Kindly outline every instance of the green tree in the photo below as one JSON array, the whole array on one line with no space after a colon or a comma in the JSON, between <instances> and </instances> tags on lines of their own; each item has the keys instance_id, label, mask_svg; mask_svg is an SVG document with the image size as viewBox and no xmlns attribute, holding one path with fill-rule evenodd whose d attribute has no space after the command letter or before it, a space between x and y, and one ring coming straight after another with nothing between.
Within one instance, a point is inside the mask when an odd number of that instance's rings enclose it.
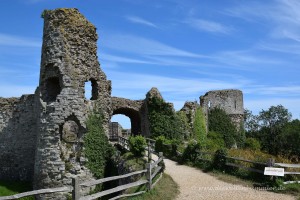
<instances>
[{"instance_id":1,"label":"green tree","mask_svg":"<svg viewBox=\"0 0 300 200\"><path fill-rule=\"evenodd\" d=\"M180 120L177 116L171 105L165 102L162 98L153 97L148 99L147 105L148 109L148 114L150 125L150 131L152 135L154 138L162 135L166 137L168 139L178 139L182 138L184 134L181 131L181 124Z\"/></svg>"},{"instance_id":2,"label":"green tree","mask_svg":"<svg viewBox=\"0 0 300 200\"><path fill-rule=\"evenodd\" d=\"M259 123L259 117L257 115L253 115L251 110L245 109L244 112L244 127L245 131L249 134L254 133L258 131L259 131L260 126Z\"/></svg>"},{"instance_id":3,"label":"green tree","mask_svg":"<svg viewBox=\"0 0 300 200\"><path fill-rule=\"evenodd\" d=\"M194 139L200 143L205 143L206 139L206 124L204 115L201 108L197 108L196 111L193 126L193 135Z\"/></svg>"},{"instance_id":4,"label":"green tree","mask_svg":"<svg viewBox=\"0 0 300 200\"><path fill-rule=\"evenodd\" d=\"M280 146L278 145L280 142L280 138L279 136L282 132L283 128L291 119L292 115L287 111L289 110L285 108L281 105L277 105L279 106L272 106L267 110L262 110L259 114L259 120L261 129L260 130L261 138L263 141L263 146L269 153L277 155L280 151Z\"/></svg>"},{"instance_id":5,"label":"green tree","mask_svg":"<svg viewBox=\"0 0 300 200\"><path fill-rule=\"evenodd\" d=\"M287 123L283 129L283 130L280 135L278 140L281 152L281 154L283 154L291 157L296 155L299 159L300 157L300 150L299 146L300 142L300 121L297 119Z\"/></svg>"}]
</instances>

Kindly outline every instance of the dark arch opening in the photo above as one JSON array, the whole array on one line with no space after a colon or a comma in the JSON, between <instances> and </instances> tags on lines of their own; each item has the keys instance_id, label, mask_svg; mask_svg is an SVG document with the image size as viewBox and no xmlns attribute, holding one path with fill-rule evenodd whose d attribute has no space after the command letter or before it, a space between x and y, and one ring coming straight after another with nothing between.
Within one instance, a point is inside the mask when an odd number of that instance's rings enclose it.
<instances>
[{"instance_id":1,"label":"dark arch opening","mask_svg":"<svg viewBox=\"0 0 300 200\"><path fill-rule=\"evenodd\" d=\"M58 77L52 77L47 79L45 84L46 88L45 92L45 96L44 100L47 102L51 102L55 101L57 97L60 93L61 91L60 82Z\"/></svg>"},{"instance_id":2,"label":"dark arch opening","mask_svg":"<svg viewBox=\"0 0 300 200\"><path fill-rule=\"evenodd\" d=\"M130 119L131 123L131 135L141 135L141 117L139 112L135 110L128 108L120 108L113 111L113 115L121 114L126 116Z\"/></svg>"},{"instance_id":3,"label":"dark arch opening","mask_svg":"<svg viewBox=\"0 0 300 200\"><path fill-rule=\"evenodd\" d=\"M89 81L85 82L85 96L87 99L94 100L98 99L98 84L96 80L91 78ZM91 92L88 92L89 91Z\"/></svg>"}]
</instances>

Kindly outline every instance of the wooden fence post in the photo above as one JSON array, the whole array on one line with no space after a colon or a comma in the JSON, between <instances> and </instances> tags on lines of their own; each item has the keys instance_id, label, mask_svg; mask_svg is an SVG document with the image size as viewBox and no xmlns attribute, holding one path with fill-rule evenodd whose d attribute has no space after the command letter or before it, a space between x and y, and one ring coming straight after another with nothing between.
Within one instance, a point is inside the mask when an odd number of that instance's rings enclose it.
<instances>
[{"instance_id":1,"label":"wooden fence post","mask_svg":"<svg viewBox=\"0 0 300 200\"><path fill-rule=\"evenodd\" d=\"M159 152L159 158L163 157L163 152Z\"/></svg>"},{"instance_id":2,"label":"wooden fence post","mask_svg":"<svg viewBox=\"0 0 300 200\"><path fill-rule=\"evenodd\" d=\"M148 182L147 186L147 190L150 191L152 186L151 173L152 175L151 170L151 163L146 163L146 170L147 170L146 174L146 178Z\"/></svg>"},{"instance_id":3,"label":"wooden fence post","mask_svg":"<svg viewBox=\"0 0 300 200\"><path fill-rule=\"evenodd\" d=\"M151 163L152 158L151 151L151 144L149 140L148 143L148 163Z\"/></svg>"},{"instance_id":4,"label":"wooden fence post","mask_svg":"<svg viewBox=\"0 0 300 200\"><path fill-rule=\"evenodd\" d=\"M273 158L269 158L268 163L267 162L268 167L273 167L275 163L275 159ZM271 176L270 179L272 182L274 180L274 176Z\"/></svg>"},{"instance_id":5,"label":"wooden fence post","mask_svg":"<svg viewBox=\"0 0 300 200\"><path fill-rule=\"evenodd\" d=\"M76 178L72 178L72 184L73 188L72 193L72 200L79 200L80 196L80 190L79 181L78 177L74 177Z\"/></svg>"},{"instance_id":6,"label":"wooden fence post","mask_svg":"<svg viewBox=\"0 0 300 200\"><path fill-rule=\"evenodd\" d=\"M273 167L275 163L275 159L271 158L269 158L268 163L267 162L268 167Z\"/></svg>"}]
</instances>

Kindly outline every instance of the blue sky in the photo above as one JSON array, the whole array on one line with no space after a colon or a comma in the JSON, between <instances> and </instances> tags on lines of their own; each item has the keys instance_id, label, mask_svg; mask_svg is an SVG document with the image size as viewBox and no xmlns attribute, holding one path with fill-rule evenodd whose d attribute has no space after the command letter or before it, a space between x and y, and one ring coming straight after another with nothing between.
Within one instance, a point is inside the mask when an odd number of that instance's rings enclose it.
<instances>
[{"instance_id":1,"label":"blue sky","mask_svg":"<svg viewBox=\"0 0 300 200\"><path fill-rule=\"evenodd\" d=\"M108 79L112 80L112 95L133 99L144 99L146 94L153 86L159 89L166 101L173 102L176 110L180 109L187 100L192 101L196 100L207 91L219 89L241 89L244 94L244 107L256 113L273 105L283 104L293 114L293 118L300 118L300 81L299 77L300 49L300 0L270 0L266 1L256 0L151 0L37 0L0 0L0 96L5 97L17 96L33 93L38 84L42 37L43 21L41 14L44 9L53 9L62 7L77 8L91 22L96 26L99 35L98 48L98 55L102 70L106 73ZM123 126L128 127L129 121L115 117L123 122Z\"/></svg>"}]
</instances>

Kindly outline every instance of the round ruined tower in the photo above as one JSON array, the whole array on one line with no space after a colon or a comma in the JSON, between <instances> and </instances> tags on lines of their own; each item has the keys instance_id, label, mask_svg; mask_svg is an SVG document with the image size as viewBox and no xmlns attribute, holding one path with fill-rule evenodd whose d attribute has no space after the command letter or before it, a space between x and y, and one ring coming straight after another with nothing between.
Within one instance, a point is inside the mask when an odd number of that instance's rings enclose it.
<instances>
[{"instance_id":1,"label":"round ruined tower","mask_svg":"<svg viewBox=\"0 0 300 200\"><path fill-rule=\"evenodd\" d=\"M89 113L96 105L100 105L104 115L105 126L107 125L111 114L111 82L106 79L106 75L101 71L97 56L97 45L96 43L98 38L95 27L81 15L77 9L57 9L43 11L44 27L42 53L39 87L36 92L37 104L39 116L38 122L37 145L35 157L34 176L34 189L56 187L71 184L71 178L77 176L83 179L90 179L92 176L84 165L85 160L82 154L82 138L86 131L85 122ZM90 101L85 98L85 82L91 82L92 89ZM64 199L65 197L56 195L48 198L53 199ZM106 132L108 135L108 127L105 127Z\"/></svg>"}]
</instances>

